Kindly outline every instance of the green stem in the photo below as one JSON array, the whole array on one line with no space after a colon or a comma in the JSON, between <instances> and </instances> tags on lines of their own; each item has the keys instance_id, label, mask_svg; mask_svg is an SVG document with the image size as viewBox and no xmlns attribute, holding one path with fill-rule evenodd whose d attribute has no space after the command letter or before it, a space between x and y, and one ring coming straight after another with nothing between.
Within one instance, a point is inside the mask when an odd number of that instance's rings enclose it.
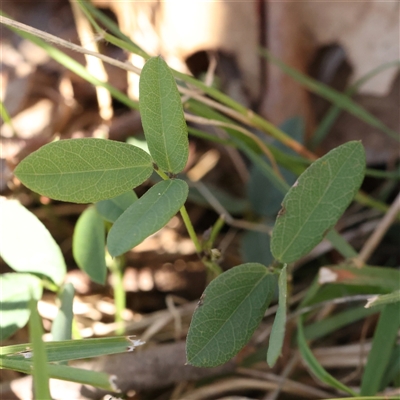
<instances>
[{"instance_id":1,"label":"green stem","mask_svg":"<svg viewBox=\"0 0 400 400\"><path fill-rule=\"evenodd\" d=\"M214 243L216 239L218 234L224 225L225 224L225 220L224 216L220 216L215 223L212 228L209 239L208 239L204 245L206 247L210 249L212 248Z\"/></svg>"},{"instance_id":2,"label":"green stem","mask_svg":"<svg viewBox=\"0 0 400 400\"><path fill-rule=\"evenodd\" d=\"M207 277L207 281L209 282L222 273L223 273L223 271L219 265L214 262L210 261L205 261L207 260L202 259L202 261L207 268L207 273L208 271Z\"/></svg>"},{"instance_id":3,"label":"green stem","mask_svg":"<svg viewBox=\"0 0 400 400\"><path fill-rule=\"evenodd\" d=\"M180 212L185 225L189 235L195 246L196 251L199 255L202 251L202 247L198 239L193 226L190 219L186 209L184 205L180 208Z\"/></svg>"},{"instance_id":4,"label":"green stem","mask_svg":"<svg viewBox=\"0 0 400 400\"><path fill-rule=\"evenodd\" d=\"M169 180L170 178L162 171L157 168L154 168L154 171L164 180Z\"/></svg>"}]
</instances>

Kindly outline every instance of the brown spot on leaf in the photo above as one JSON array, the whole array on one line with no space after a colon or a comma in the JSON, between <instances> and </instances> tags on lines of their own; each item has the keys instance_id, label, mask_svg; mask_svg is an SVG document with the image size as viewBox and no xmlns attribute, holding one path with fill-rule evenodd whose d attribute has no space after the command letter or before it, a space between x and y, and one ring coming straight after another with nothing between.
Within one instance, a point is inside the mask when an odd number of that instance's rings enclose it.
<instances>
[{"instance_id":1,"label":"brown spot on leaf","mask_svg":"<svg viewBox=\"0 0 400 400\"><path fill-rule=\"evenodd\" d=\"M279 211L277 215L277 218L285 214L286 213L286 209L283 205L282 207Z\"/></svg>"},{"instance_id":2,"label":"brown spot on leaf","mask_svg":"<svg viewBox=\"0 0 400 400\"><path fill-rule=\"evenodd\" d=\"M201 296L197 305L197 308L201 307L204 303L205 296L206 296L204 292Z\"/></svg>"}]
</instances>

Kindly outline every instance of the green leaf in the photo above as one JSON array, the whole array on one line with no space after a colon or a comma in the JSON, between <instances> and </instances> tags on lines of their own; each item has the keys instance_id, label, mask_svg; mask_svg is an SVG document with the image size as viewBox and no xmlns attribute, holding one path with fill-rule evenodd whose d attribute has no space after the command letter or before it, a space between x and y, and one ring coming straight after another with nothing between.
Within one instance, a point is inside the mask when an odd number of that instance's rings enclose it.
<instances>
[{"instance_id":1,"label":"green leaf","mask_svg":"<svg viewBox=\"0 0 400 400\"><path fill-rule=\"evenodd\" d=\"M40 279L31 274L19 273L5 273L0 276L0 339L1 341L9 337L28 322L30 313L28 304L32 294L35 300L41 299L42 293L42 285Z\"/></svg>"},{"instance_id":2,"label":"green leaf","mask_svg":"<svg viewBox=\"0 0 400 400\"><path fill-rule=\"evenodd\" d=\"M92 280L100 284L104 284L106 279L107 268L105 260L105 227L103 219L97 212L95 207L91 206L84 211L79 218L76 224L73 237L73 244L72 246L74 259L80 268L87 273Z\"/></svg>"},{"instance_id":3,"label":"green leaf","mask_svg":"<svg viewBox=\"0 0 400 400\"><path fill-rule=\"evenodd\" d=\"M189 364L199 367L213 367L225 363L239 352L248 341L259 324L268 306L275 289L276 277L265 266L255 263L250 263L237 266L220 275L209 284L202 296L193 316L187 338L186 346L187 360Z\"/></svg>"},{"instance_id":4,"label":"green leaf","mask_svg":"<svg viewBox=\"0 0 400 400\"><path fill-rule=\"evenodd\" d=\"M371 350L368 357L361 383L361 396L372 396L376 394L380 388L381 382L384 378L384 374L386 369L389 364L390 358L395 346L397 336L400 325L400 303L387 304L382 311L375 331Z\"/></svg>"},{"instance_id":5,"label":"green leaf","mask_svg":"<svg viewBox=\"0 0 400 400\"><path fill-rule=\"evenodd\" d=\"M32 299L29 302L29 306L31 314L29 322L29 335L35 357L33 359L32 371L33 375L34 391L36 399L51 400L49 385L49 376L46 350L42 339L43 333L42 321L37 310L37 304L36 300Z\"/></svg>"},{"instance_id":6,"label":"green leaf","mask_svg":"<svg viewBox=\"0 0 400 400\"><path fill-rule=\"evenodd\" d=\"M91 138L63 140L47 144L24 159L15 170L15 175L30 189L53 199L78 203L89 203L111 198L128 191L144 182L151 174L153 169L151 157L142 150L128 144L107 140Z\"/></svg>"},{"instance_id":7,"label":"green leaf","mask_svg":"<svg viewBox=\"0 0 400 400\"><path fill-rule=\"evenodd\" d=\"M374 296L370 298L365 306L366 309L373 308L384 305L395 303L400 303L400 290L397 290L393 292L385 295L375 296Z\"/></svg>"},{"instance_id":8,"label":"green leaf","mask_svg":"<svg viewBox=\"0 0 400 400\"><path fill-rule=\"evenodd\" d=\"M287 292L287 265L285 264L280 273L278 282L279 292L279 298L278 309L274 321L270 337L268 350L267 355L267 361L268 365L272 368L275 364L282 351L283 343L285 334L286 316Z\"/></svg>"},{"instance_id":9,"label":"green leaf","mask_svg":"<svg viewBox=\"0 0 400 400\"><path fill-rule=\"evenodd\" d=\"M138 198L134 191L130 190L130 191L122 194L118 196L111 199L101 201L96 203L95 205L98 212L104 219L110 222L114 223L127 208L135 202Z\"/></svg>"},{"instance_id":10,"label":"green leaf","mask_svg":"<svg viewBox=\"0 0 400 400\"><path fill-rule=\"evenodd\" d=\"M114 383L114 379L106 373L76 368L63 365L47 364L48 374L50 378L79 383L83 385L89 385L100 388L110 392L114 392L118 390ZM31 374L34 369L32 361L9 359L4 357L0 357L0 368L18 371L27 374ZM43 397L35 397L38 399L48 399Z\"/></svg>"},{"instance_id":11,"label":"green leaf","mask_svg":"<svg viewBox=\"0 0 400 400\"><path fill-rule=\"evenodd\" d=\"M277 218L276 224L273 231L271 243L271 251L275 258L282 262L289 263L294 261L306 254L322 240L327 231L334 226L353 198L362 182L365 169L365 154L362 144L356 140L340 146L313 163L300 177L284 198L281 211Z\"/></svg>"},{"instance_id":12,"label":"green leaf","mask_svg":"<svg viewBox=\"0 0 400 400\"><path fill-rule=\"evenodd\" d=\"M364 286L368 287L379 288L386 292L394 291L399 288L400 276L400 271L393 268L383 267L379 266L375 267L371 266L365 266L362 268L355 267L352 265L347 265L343 264L338 266L330 266L322 267L319 272L319 278L318 280L320 284L332 284L341 285Z\"/></svg>"},{"instance_id":13,"label":"green leaf","mask_svg":"<svg viewBox=\"0 0 400 400\"><path fill-rule=\"evenodd\" d=\"M391 359L382 379L381 384L380 391L384 391L390 384L392 382L394 387L399 387L400 371L400 344L397 344L394 349L391 355Z\"/></svg>"},{"instance_id":14,"label":"green leaf","mask_svg":"<svg viewBox=\"0 0 400 400\"><path fill-rule=\"evenodd\" d=\"M139 103L142 120L143 129L147 140L150 153L160 169L164 171L176 174L182 171L186 164L188 157L188 134L180 96L173 76L168 66L161 57L155 57L148 60L142 70L139 85L140 94Z\"/></svg>"},{"instance_id":15,"label":"green leaf","mask_svg":"<svg viewBox=\"0 0 400 400\"><path fill-rule=\"evenodd\" d=\"M47 354L48 362L59 362L90 358L113 354L133 351L137 347L145 343L132 337L134 336L120 336L118 337L112 337L76 340L72 340L45 342ZM30 343L0 347L0 352L1 356L7 356L8 359L16 360L25 359L29 359L33 356L25 353L33 349Z\"/></svg>"},{"instance_id":16,"label":"green leaf","mask_svg":"<svg viewBox=\"0 0 400 400\"><path fill-rule=\"evenodd\" d=\"M18 202L11 200L1 200L2 215L0 227L0 255L9 266L16 271L21 272L31 272L46 276L59 286L61 284L66 273L66 265L61 250L46 228L37 217Z\"/></svg>"},{"instance_id":17,"label":"green leaf","mask_svg":"<svg viewBox=\"0 0 400 400\"><path fill-rule=\"evenodd\" d=\"M73 302L75 291L72 283L68 282L64 286L58 296L59 300L61 304L58 312L56 317L53 322L51 330L52 336L52 341L70 340L72 337L72 324L74 315L73 312Z\"/></svg>"},{"instance_id":18,"label":"green leaf","mask_svg":"<svg viewBox=\"0 0 400 400\"><path fill-rule=\"evenodd\" d=\"M338 331L342 328L348 325L353 324L362 319L375 313L379 313L379 308L371 309L367 309L363 307L357 306L328 317L322 320L319 320L304 327L304 333L307 340L315 340L333 333Z\"/></svg>"},{"instance_id":19,"label":"green leaf","mask_svg":"<svg viewBox=\"0 0 400 400\"><path fill-rule=\"evenodd\" d=\"M172 217L177 213L184 203L188 195L188 185L184 181L177 179L159 182L155 185L125 211L112 226L107 239L108 250L113 257L120 255L134 247L140 243L149 236L165 226Z\"/></svg>"}]
</instances>

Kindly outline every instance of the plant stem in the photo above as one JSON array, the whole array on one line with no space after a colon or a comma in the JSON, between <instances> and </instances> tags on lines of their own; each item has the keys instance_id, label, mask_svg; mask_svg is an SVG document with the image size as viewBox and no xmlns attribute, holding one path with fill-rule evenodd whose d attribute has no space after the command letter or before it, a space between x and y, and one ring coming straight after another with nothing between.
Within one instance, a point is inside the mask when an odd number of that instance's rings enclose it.
<instances>
[{"instance_id":1,"label":"plant stem","mask_svg":"<svg viewBox=\"0 0 400 400\"><path fill-rule=\"evenodd\" d=\"M206 246L211 249L216 239L218 234L224 225L225 223L225 219L223 215L221 215L217 220L213 226L211 232L210 236L206 243Z\"/></svg>"},{"instance_id":2,"label":"plant stem","mask_svg":"<svg viewBox=\"0 0 400 400\"><path fill-rule=\"evenodd\" d=\"M193 226L190 219L186 209L184 205L180 208L180 212L185 225L189 235L195 246L196 251L199 255L202 251L202 247L198 239Z\"/></svg>"},{"instance_id":3,"label":"plant stem","mask_svg":"<svg viewBox=\"0 0 400 400\"><path fill-rule=\"evenodd\" d=\"M169 180L170 178L162 171L157 168L158 169L154 168L154 171L164 180Z\"/></svg>"}]
</instances>

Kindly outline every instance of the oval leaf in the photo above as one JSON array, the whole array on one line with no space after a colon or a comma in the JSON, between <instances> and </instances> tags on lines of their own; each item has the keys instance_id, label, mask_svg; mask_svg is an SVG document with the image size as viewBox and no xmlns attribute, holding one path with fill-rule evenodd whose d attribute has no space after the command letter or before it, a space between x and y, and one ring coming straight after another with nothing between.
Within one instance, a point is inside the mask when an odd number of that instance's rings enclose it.
<instances>
[{"instance_id":1,"label":"oval leaf","mask_svg":"<svg viewBox=\"0 0 400 400\"><path fill-rule=\"evenodd\" d=\"M275 289L276 277L265 266L255 263L247 263L235 267L220 275L209 284L202 296L193 316L187 338L186 346L187 360L189 364L199 367L213 367L224 363L236 355L249 340L263 317Z\"/></svg>"},{"instance_id":2,"label":"oval leaf","mask_svg":"<svg viewBox=\"0 0 400 400\"><path fill-rule=\"evenodd\" d=\"M86 209L79 218L76 224L73 237L73 255L76 262L81 269L86 272L93 281L101 284L105 284L107 269L105 259L105 229L104 222L102 218L93 206Z\"/></svg>"},{"instance_id":3,"label":"oval leaf","mask_svg":"<svg viewBox=\"0 0 400 400\"><path fill-rule=\"evenodd\" d=\"M41 274L49 278L58 285L61 284L66 273L66 265L61 250L47 229L37 217L18 202L11 200L3 200L0 205L2 211L2 215L0 227L0 255L9 266L16 271L21 272L29 272Z\"/></svg>"},{"instance_id":4,"label":"oval leaf","mask_svg":"<svg viewBox=\"0 0 400 400\"><path fill-rule=\"evenodd\" d=\"M166 225L171 218L178 212L186 200L188 193L188 185L184 181L177 179L159 182L149 190L138 200L129 207L112 226L107 239L107 244L109 252L113 257L120 255L142 242L146 238Z\"/></svg>"},{"instance_id":5,"label":"oval leaf","mask_svg":"<svg viewBox=\"0 0 400 400\"><path fill-rule=\"evenodd\" d=\"M15 175L30 189L42 195L58 200L80 203L89 203L111 198L128 191L144 182L151 174L153 169L151 157L144 151L131 145L114 141L91 138L63 140L47 144L24 159L15 170Z\"/></svg>"},{"instance_id":6,"label":"oval leaf","mask_svg":"<svg viewBox=\"0 0 400 400\"><path fill-rule=\"evenodd\" d=\"M40 279L31 274L21 273L5 273L0 276L0 300L1 304L0 311L0 340L2 341L10 336L27 323L30 315L29 302L32 295L35 300L41 299L42 293L42 285Z\"/></svg>"},{"instance_id":7,"label":"oval leaf","mask_svg":"<svg viewBox=\"0 0 400 400\"><path fill-rule=\"evenodd\" d=\"M138 198L135 192L131 190L116 197L111 199L101 201L96 204L96 209L101 216L106 220L110 222L114 223L127 208L135 202Z\"/></svg>"},{"instance_id":8,"label":"oval leaf","mask_svg":"<svg viewBox=\"0 0 400 400\"><path fill-rule=\"evenodd\" d=\"M161 57L155 57L148 60L143 68L141 73L139 86L140 94L139 104L143 127L150 153L158 166L161 170L177 174L183 170L187 162L188 156L188 134L180 96L173 76L169 68L165 62Z\"/></svg>"},{"instance_id":9,"label":"oval leaf","mask_svg":"<svg viewBox=\"0 0 400 400\"><path fill-rule=\"evenodd\" d=\"M271 243L271 250L275 258L284 263L293 262L306 254L322 240L326 232L333 227L352 200L363 180L365 168L365 153L361 142L353 141L340 146L313 163L299 178L293 187L287 193L282 203L282 208L273 231Z\"/></svg>"}]
</instances>

